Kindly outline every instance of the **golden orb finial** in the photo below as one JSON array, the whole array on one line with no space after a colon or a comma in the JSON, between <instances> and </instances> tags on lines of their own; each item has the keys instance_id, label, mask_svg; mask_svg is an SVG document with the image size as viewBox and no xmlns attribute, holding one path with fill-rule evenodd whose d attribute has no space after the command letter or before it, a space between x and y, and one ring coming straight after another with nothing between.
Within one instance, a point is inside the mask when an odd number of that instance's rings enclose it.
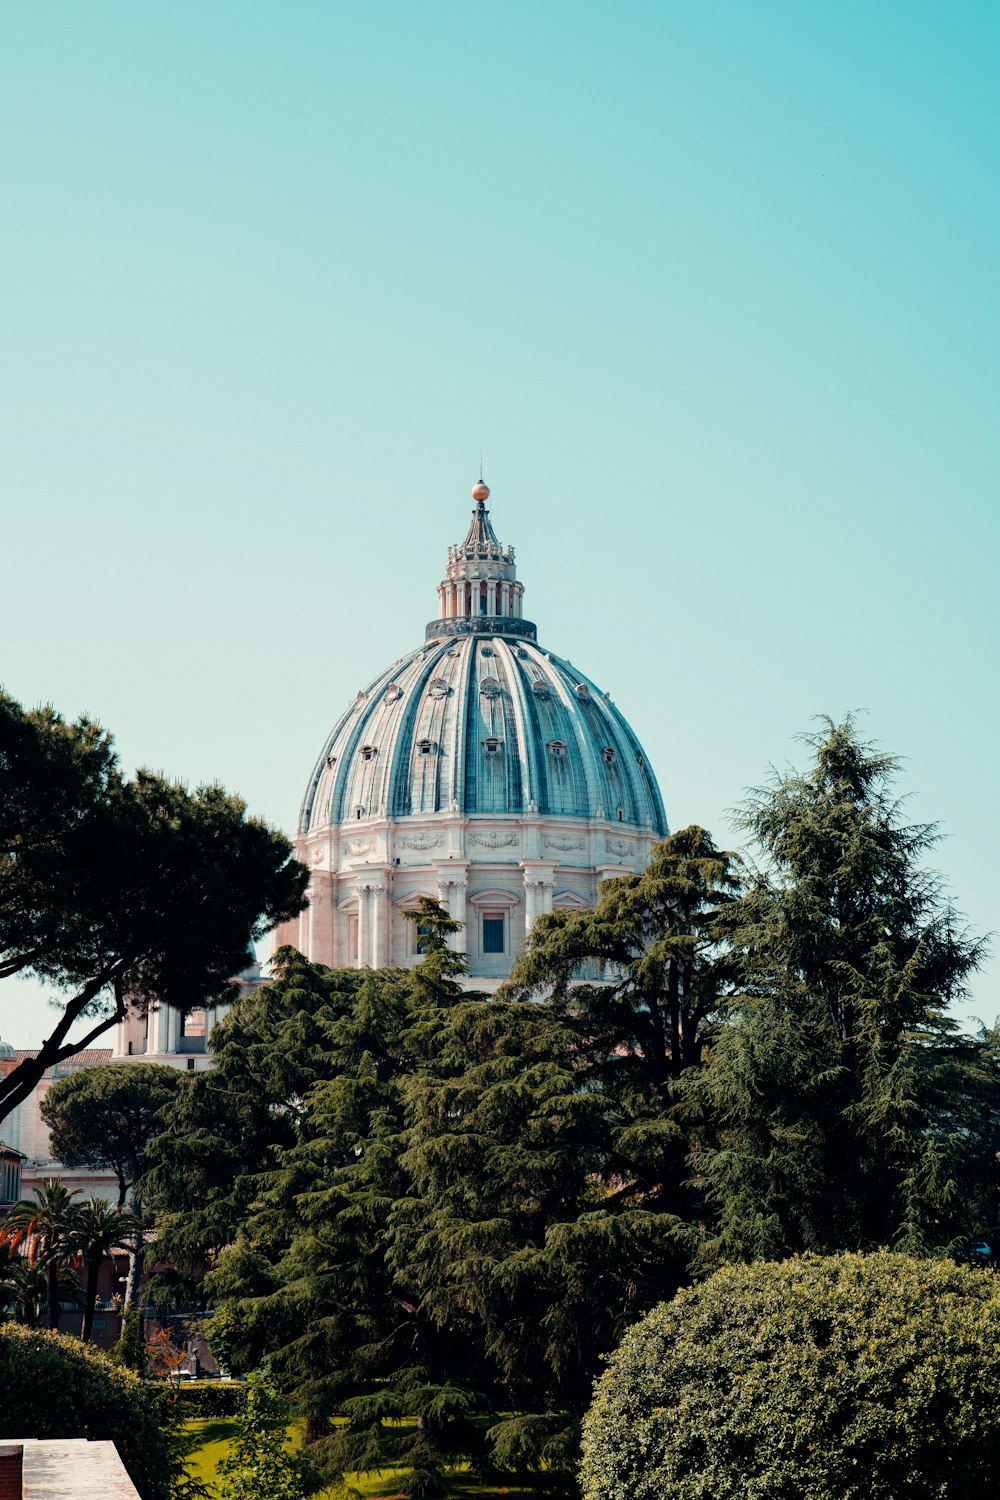
<instances>
[{"instance_id":1,"label":"golden orb finial","mask_svg":"<svg viewBox=\"0 0 1000 1500\"><path fill-rule=\"evenodd\" d=\"M472 498L478 502L488 500L490 493L489 487L480 479L471 491Z\"/></svg>"}]
</instances>

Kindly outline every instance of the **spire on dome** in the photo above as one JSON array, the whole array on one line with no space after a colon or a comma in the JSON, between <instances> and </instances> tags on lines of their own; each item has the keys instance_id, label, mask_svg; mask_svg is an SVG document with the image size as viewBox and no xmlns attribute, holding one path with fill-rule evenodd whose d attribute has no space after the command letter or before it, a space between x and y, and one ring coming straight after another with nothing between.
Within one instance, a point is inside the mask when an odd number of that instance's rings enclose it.
<instances>
[{"instance_id":1,"label":"spire on dome","mask_svg":"<svg viewBox=\"0 0 1000 1500\"><path fill-rule=\"evenodd\" d=\"M478 630L534 636L534 627L522 620L523 587L517 579L514 563L514 548L501 545L493 529L486 503L491 493L481 475L471 492L475 505L468 530L462 543L448 547L446 576L438 588L440 618L427 629Z\"/></svg>"},{"instance_id":2,"label":"spire on dome","mask_svg":"<svg viewBox=\"0 0 1000 1500\"><path fill-rule=\"evenodd\" d=\"M486 503L490 495L490 490L481 477L470 493L476 504L466 536L459 550L467 558L476 557L485 558L502 556L504 551L492 528Z\"/></svg>"}]
</instances>

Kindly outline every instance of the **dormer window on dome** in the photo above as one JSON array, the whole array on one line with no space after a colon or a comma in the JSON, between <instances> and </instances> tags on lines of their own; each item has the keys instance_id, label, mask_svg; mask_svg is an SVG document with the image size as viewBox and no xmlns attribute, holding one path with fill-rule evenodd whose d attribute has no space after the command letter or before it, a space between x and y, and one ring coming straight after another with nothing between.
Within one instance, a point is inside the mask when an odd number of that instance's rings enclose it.
<instances>
[{"instance_id":1,"label":"dormer window on dome","mask_svg":"<svg viewBox=\"0 0 1000 1500\"><path fill-rule=\"evenodd\" d=\"M565 757L567 746L566 742L559 740L548 741L547 749L554 759L561 759Z\"/></svg>"},{"instance_id":2,"label":"dormer window on dome","mask_svg":"<svg viewBox=\"0 0 1000 1500\"><path fill-rule=\"evenodd\" d=\"M496 756L502 754L502 742L499 738L490 736L483 740L483 748L486 755L491 756Z\"/></svg>"},{"instance_id":3,"label":"dormer window on dome","mask_svg":"<svg viewBox=\"0 0 1000 1500\"><path fill-rule=\"evenodd\" d=\"M378 746L367 744L361 748L361 758L366 761L371 761L375 759L378 753Z\"/></svg>"},{"instance_id":4,"label":"dormer window on dome","mask_svg":"<svg viewBox=\"0 0 1000 1500\"><path fill-rule=\"evenodd\" d=\"M616 760L616 752L614 748L606 746L601 749L602 757L606 764L611 765L615 764Z\"/></svg>"},{"instance_id":5,"label":"dormer window on dome","mask_svg":"<svg viewBox=\"0 0 1000 1500\"><path fill-rule=\"evenodd\" d=\"M427 756L433 755L437 752L438 746L436 741L429 739L423 739L418 742L418 752L420 755Z\"/></svg>"}]
</instances>

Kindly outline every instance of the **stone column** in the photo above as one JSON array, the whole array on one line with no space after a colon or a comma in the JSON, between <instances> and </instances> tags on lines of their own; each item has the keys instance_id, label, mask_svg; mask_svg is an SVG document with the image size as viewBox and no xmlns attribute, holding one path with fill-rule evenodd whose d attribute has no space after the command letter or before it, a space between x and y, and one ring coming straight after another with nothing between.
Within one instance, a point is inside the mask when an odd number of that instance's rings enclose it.
<instances>
[{"instance_id":1,"label":"stone column","mask_svg":"<svg viewBox=\"0 0 1000 1500\"><path fill-rule=\"evenodd\" d=\"M369 913L369 897L367 884L359 884L358 891L358 949L355 966L359 968L370 966L371 951Z\"/></svg>"},{"instance_id":2,"label":"stone column","mask_svg":"<svg viewBox=\"0 0 1000 1500\"><path fill-rule=\"evenodd\" d=\"M537 916L536 897L536 882L525 873L524 883L525 929L526 936L532 929Z\"/></svg>"},{"instance_id":3,"label":"stone column","mask_svg":"<svg viewBox=\"0 0 1000 1500\"><path fill-rule=\"evenodd\" d=\"M529 933L538 917L552 910L552 898L554 882L554 868L551 863L529 859L520 863L523 876L525 911L525 933Z\"/></svg>"},{"instance_id":4,"label":"stone column","mask_svg":"<svg viewBox=\"0 0 1000 1500\"><path fill-rule=\"evenodd\" d=\"M501 583L500 598L500 613L504 616L509 616L510 612L510 584L505 581Z\"/></svg>"},{"instance_id":5,"label":"stone column","mask_svg":"<svg viewBox=\"0 0 1000 1500\"><path fill-rule=\"evenodd\" d=\"M456 869L450 868L438 871L438 889L439 899L453 919L464 924L466 920L466 901L467 891L466 868L463 864ZM460 931L451 935L448 941L448 946L455 951L466 951L467 941L464 926Z\"/></svg>"},{"instance_id":6,"label":"stone column","mask_svg":"<svg viewBox=\"0 0 1000 1500\"><path fill-rule=\"evenodd\" d=\"M310 881L308 892L308 906L305 913L307 920L307 929L305 955L311 961L316 961L318 956L316 946L316 932L317 910L321 894L314 875Z\"/></svg>"},{"instance_id":7,"label":"stone column","mask_svg":"<svg viewBox=\"0 0 1000 1500\"><path fill-rule=\"evenodd\" d=\"M387 931L386 896L387 887L385 883L373 881L366 887L371 911L371 965L376 968L385 966L390 960L387 951L388 935Z\"/></svg>"},{"instance_id":8,"label":"stone column","mask_svg":"<svg viewBox=\"0 0 1000 1500\"><path fill-rule=\"evenodd\" d=\"M496 598L496 580L489 580L487 586L487 615L491 617L497 615Z\"/></svg>"}]
</instances>

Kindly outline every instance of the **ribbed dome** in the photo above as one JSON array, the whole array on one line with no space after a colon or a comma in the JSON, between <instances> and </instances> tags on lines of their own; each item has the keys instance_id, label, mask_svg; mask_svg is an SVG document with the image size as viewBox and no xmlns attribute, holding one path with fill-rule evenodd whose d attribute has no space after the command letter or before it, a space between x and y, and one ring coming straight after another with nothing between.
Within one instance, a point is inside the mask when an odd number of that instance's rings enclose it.
<instances>
[{"instance_id":1,"label":"ribbed dome","mask_svg":"<svg viewBox=\"0 0 1000 1500\"><path fill-rule=\"evenodd\" d=\"M438 614L425 628L424 643L393 663L356 696L331 733L311 774L300 816L296 854L310 870L309 907L276 934L317 962L337 966L410 965L419 961L420 941L407 916L421 896L439 900L456 924L449 942L467 955L469 986L487 990L500 984L536 919L555 910L584 910L595 902L601 880L642 870L667 826L657 784L642 748L610 698L567 661L538 647L536 626L523 615L524 586L518 578L513 548L498 541L489 515L490 490L481 477L473 492L474 508L463 540L447 548L445 575L437 586Z\"/></svg>"},{"instance_id":2,"label":"ribbed dome","mask_svg":"<svg viewBox=\"0 0 1000 1500\"><path fill-rule=\"evenodd\" d=\"M527 621L462 620L463 634L442 634L394 663L359 694L333 729L311 778L300 816L299 836L371 818L392 819L443 812L498 817L531 813L616 821L663 836L667 826L657 782L632 730L610 699L573 666L521 637ZM441 621L437 628L443 632L455 623Z\"/></svg>"}]
</instances>

